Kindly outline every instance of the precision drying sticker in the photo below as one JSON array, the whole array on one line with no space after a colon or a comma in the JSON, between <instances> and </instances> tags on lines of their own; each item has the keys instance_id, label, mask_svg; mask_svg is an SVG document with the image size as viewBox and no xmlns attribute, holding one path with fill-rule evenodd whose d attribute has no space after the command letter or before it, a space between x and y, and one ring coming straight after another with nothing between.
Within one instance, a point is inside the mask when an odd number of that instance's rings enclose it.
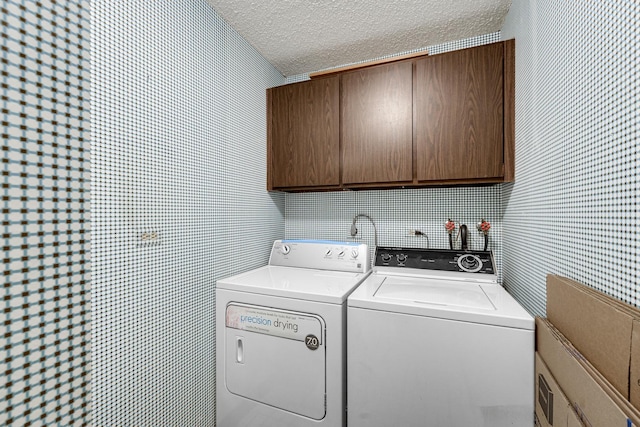
<instances>
[{"instance_id":1,"label":"precision drying sticker","mask_svg":"<svg viewBox=\"0 0 640 427\"><path fill-rule=\"evenodd\" d=\"M229 304L226 310L226 326L230 328L259 333L272 336L291 339L304 342L307 347L312 350L316 350L322 344L321 340L323 327L321 321L316 317L293 312L276 310L260 307Z\"/></svg>"}]
</instances>

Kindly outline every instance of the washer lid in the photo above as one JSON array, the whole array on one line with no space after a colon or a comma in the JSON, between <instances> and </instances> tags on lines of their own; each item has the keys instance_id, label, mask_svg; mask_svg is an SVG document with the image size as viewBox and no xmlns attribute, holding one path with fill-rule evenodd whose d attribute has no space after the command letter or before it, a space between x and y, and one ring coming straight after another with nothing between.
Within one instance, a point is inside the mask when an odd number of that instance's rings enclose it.
<instances>
[{"instance_id":1,"label":"washer lid","mask_svg":"<svg viewBox=\"0 0 640 427\"><path fill-rule=\"evenodd\" d=\"M348 307L399 313L468 322L530 330L534 329L534 318L498 283L489 283L404 276L393 276L373 273L348 297Z\"/></svg>"},{"instance_id":2,"label":"washer lid","mask_svg":"<svg viewBox=\"0 0 640 427\"><path fill-rule=\"evenodd\" d=\"M226 289L252 293L336 304L341 304L345 302L349 294L367 277L369 273L338 272L333 271L277 266L266 266L254 270L218 281L216 286L220 289Z\"/></svg>"},{"instance_id":3,"label":"washer lid","mask_svg":"<svg viewBox=\"0 0 640 427\"><path fill-rule=\"evenodd\" d=\"M393 300L433 305L488 310L497 310L493 304L479 284L471 283L460 283L444 280L429 280L427 287L422 281L416 281L415 279L394 277L386 277L375 293L373 298L382 298L388 300Z\"/></svg>"}]
</instances>

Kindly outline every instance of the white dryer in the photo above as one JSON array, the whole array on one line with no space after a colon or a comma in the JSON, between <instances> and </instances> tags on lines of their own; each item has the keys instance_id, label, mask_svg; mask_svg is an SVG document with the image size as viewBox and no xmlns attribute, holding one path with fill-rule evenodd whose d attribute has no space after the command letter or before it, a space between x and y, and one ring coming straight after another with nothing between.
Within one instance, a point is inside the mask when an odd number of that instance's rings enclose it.
<instances>
[{"instance_id":1,"label":"white dryer","mask_svg":"<svg viewBox=\"0 0 640 427\"><path fill-rule=\"evenodd\" d=\"M273 427L346 426L346 301L348 296L370 273L367 245L355 243L311 240L278 240L272 247L269 265L216 282L216 376L217 380L216 415L218 427L264 426Z\"/></svg>"},{"instance_id":2,"label":"white dryer","mask_svg":"<svg viewBox=\"0 0 640 427\"><path fill-rule=\"evenodd\" d=\"M465 252L378 247L373 272L348 299L348 427L458 427L463 426L486 427L531 427L534 423L534 319L498 284L491 252Z\"/></svg>"}]
</instances>

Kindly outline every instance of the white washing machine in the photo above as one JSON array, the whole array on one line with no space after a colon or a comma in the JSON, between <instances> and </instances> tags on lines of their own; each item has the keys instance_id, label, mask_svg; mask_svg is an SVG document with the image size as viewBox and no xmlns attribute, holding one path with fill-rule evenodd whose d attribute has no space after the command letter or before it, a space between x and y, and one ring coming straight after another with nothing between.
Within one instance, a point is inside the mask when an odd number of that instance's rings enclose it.
<instances>
[{"instance_id":1,"label":"white washing machine","mask_svg":"<svg viewBox=\"0 0 640 427\"><path fill-rule=\"evenodd\" d=\"M269 265L216 282L216 376L217 380L216 415L218 427L264 426L273 427L346 426L346 302L348 295L371 273L367 245L355 243L311 240L278 240L272 247Z\"/></svg>"},{"instance_id":2,"label":"white washing machine","mask_svg":"<svg viewBox=\"0 0 640 427\"><path fill-rule=\"evenodd\" d=\"M348 299L348 427L464 427L530 427L534 425L534 320L498 283L491 252L465 252L395 248L377 248L374 271Z\"/></svg>"}]
</instances>

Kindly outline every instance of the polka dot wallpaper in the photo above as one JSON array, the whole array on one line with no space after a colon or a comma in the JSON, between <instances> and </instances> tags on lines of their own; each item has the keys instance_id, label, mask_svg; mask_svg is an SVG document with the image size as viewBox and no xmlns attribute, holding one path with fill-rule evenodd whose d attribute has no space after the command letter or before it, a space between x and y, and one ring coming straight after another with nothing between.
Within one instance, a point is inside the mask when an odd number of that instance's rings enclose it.
<instances>
[{"instance_id":1,"label":"polka dot wallpaper","mask_svg":"<svg viewBox=\"0 0 640 427\"><path fill-rule=\"evenodd\" d=\"M531 313L545 314L545 274L564 274L635 305L640 305L638 184L640 113L638 57L640 53L640 5L633 1L583 2L553 0L513 2L502 32L426 48L432 54L516 37L516 183L493 186L327 193L283 194L266 193L265 88L309 78L305 75L284 78L202 0L115 1L6 0L0 4L0 109L1 120L0 181L3 269L0 335L0 426L213 426L215 422L215 280L266 264L272 240L284 237L348 239L352 216L364 212L376 220L380 245L446 247L445 218L472 225L484 217L492 223L489 247L495 251L502 282ZM362 239L373 248L373 226L361 217L357 224ZM472 234L472 248L482 246L481 234ZM410 228L425 232L426 237L409 235Z\"/></svg>"},{"instance_id":2,"label":"polka dot wallpaper","mask_svg":"<svg viewBox=\"0 0 640 427\"><path fill-rule=\"evenodd\" d=\"M0 179L2 250L2 269L0 313L0 426L85 426L91 424L90 301L90 107L89 8L86 2L71 0L63 2L50 0L36 1L6 0L0 4L0 109L2 142L0 152Z\"/></svg>"},{"instance_id":3,"label":"polka dot wallpaper","mask_svg":"<svg viewBox=\"0 0 640 427\"><path fill-rule=\"evenodd\" d=\"M576 1L544 0L533 2L513 2L503 28L502 38L516 38L516 182L503 187L504 221L504 284L533 313L545 314L545 277L548 272L568 276L634 305L640 306L640 215L639 211L640 123L639 67L640 47L640 3L632 1L580 2Z\"/></svg>"},{"instance_id":4,"label":"polka dot wallpaper","mask_svg":"<svg viewBox=\"0 0 640 427\"><path fill-rule=\"evenodd\" d=\"M213 427L215 419L215 280L266 264L273 240L284 236L284 195L266 193L266 88L279 84L285 79L212 10L205 0L116 1L96 0L92 1L92 243L93 417L95 426L160 427L164 426Z\"/></svg>"}]
</instances>

